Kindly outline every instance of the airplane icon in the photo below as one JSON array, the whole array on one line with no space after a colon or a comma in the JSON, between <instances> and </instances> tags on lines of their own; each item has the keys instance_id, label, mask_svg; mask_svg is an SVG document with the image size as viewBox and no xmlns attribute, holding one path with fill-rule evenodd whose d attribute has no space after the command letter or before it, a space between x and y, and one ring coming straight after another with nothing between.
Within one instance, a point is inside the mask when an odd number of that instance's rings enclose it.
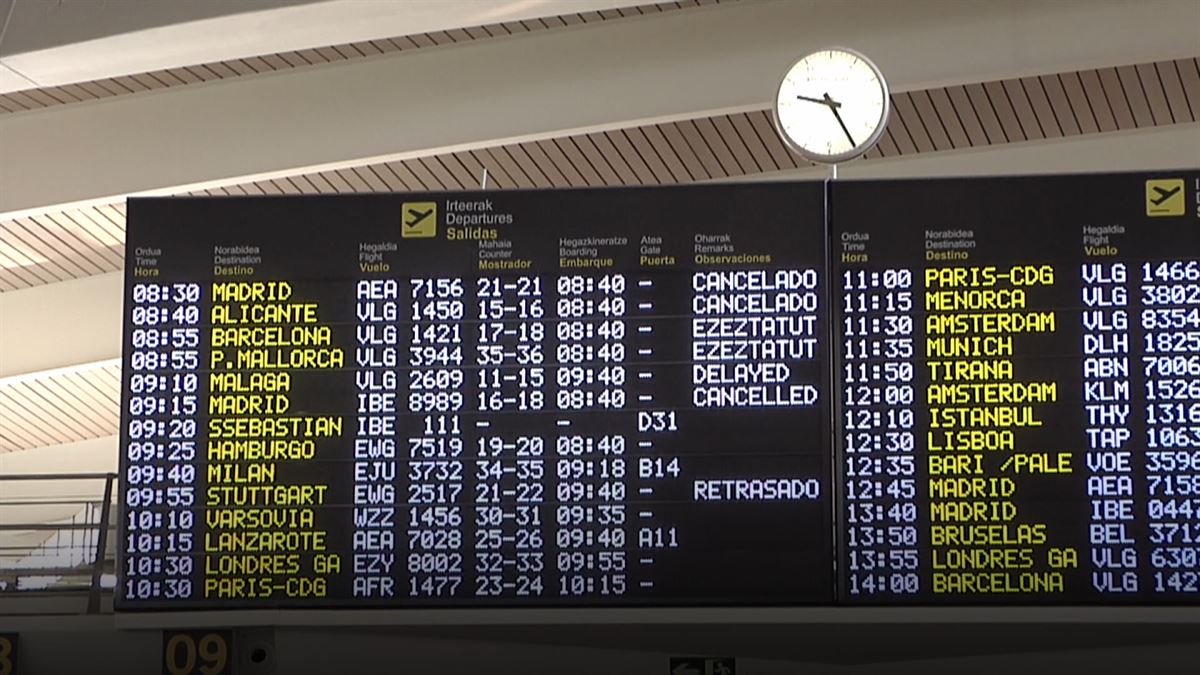
<instances>
[{"instance_id":1,"label":"airplane icon","mask_svg":"<svg viewBox=\"0 0 1200 675\"><path fill-rule=\"evenodd\" d=\"M431 208L424 211L410 210L408 213L409 218L406 222L406 225L410 227L415 227L423 220L433 213L434 209Z\"/></svg>"},{"instance_id":2,"label":"airplane icon","mask_svg":"<svg viewBox=\"0 0 1200 675\"><path fill-rule=\"evenodd\" d=\"M1159 196L1156 198L1151 198L1151 202L1156 206L1158 206L1181 190L1183 186L1177 186L1172 189L1167 190L1160 186L1153 186L1152 188Z\"/></svg>"},{"instance_id":3,"label":"airplane icon","mask_svg":"<svg viewBox=\"0 0 1200 675\"><path fill-rule=\"evenodd\" d=\"M401 204L402 218L401 237L406 238L428 238L436 236L437 228L437 202L413 202Z\"/></svg>"},{"instance_id":4,"label":"airplane icon","mask_svg":"<svg viewBox=\"0 0 1200 675\"><path fill-rule=\"evenodd\" d=\"M1180 179L1150 179L1145 182L1146 214L1151 217L1164 216L1180 216L1185 214L1185 202L1184 181Z\"/></svg>"}]
</instances>

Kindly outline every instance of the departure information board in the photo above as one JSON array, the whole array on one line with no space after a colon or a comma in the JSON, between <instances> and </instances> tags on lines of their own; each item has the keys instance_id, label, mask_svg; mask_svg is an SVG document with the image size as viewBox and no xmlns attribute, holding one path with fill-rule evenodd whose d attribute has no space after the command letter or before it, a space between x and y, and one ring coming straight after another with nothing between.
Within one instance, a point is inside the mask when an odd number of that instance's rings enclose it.
<instances>
[{"instance_id":1,"label":"departure information board","mask_svg":"<svg viewBox=\"0 0 1200 675\"><path fill-rule=\"evenodd\" d=\"M1200 170L1161 173L578 190L130 200L126 281L119 608L653 606L851 604L1196 604L1200 581Z\"/></svg>"},{"instance_id":2,"label":"departure information board","mask_svg":"<svg viewBox=\"0 0 1200 675\"><path fill-rule=\"evenodd\" d=\"M852 603L1195 603L1200 591L1200 219L1200 171L1147 175L1097 175L832 184L830 195L835 384L841 601Z\"/></svg>"},{"instance_id":3,"label":"departure information board","mask_svg":"<svg viewBox=\"0 0 1200 675\"><path fill-rule=\"evenodd\" d=\"M181 608L762 604L832 603L835 595L832 463L823 187L817 183L610 190L286 197L131 199L128 208L118 605L121 610Z\"/></svg>"}]
</instances>

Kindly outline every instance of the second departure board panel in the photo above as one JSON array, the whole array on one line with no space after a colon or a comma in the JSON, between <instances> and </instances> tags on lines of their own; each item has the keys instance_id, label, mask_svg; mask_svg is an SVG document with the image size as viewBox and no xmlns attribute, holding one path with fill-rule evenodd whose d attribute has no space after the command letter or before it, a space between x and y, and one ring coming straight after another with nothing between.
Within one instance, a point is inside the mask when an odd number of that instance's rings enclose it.
<instances>
[{"instance_id":1,"label":"second departure board panel","mask_svg":"<svg viewBox=\"0 0 1200 675\"><path fill-rule=\"evenodd\" d=\"M1150 175L1110 175L845 183L831 185L831 227L838 466L842 599L852 603L1195 603L1200 587L1200 174L1192 171Z\"/></svg>"},{"instance_id":2,"label":"second departure board panel","mask_svg":"<svg viewBox=\"0 0 1200 675\"><path fill-rule=\"evenodd\" d=\"M822 184L655 189L210 199L144 199L129 201L124 354L119 608L771 604L830 603L834 598L830 425Z\"/></svg>"}]
</instances>

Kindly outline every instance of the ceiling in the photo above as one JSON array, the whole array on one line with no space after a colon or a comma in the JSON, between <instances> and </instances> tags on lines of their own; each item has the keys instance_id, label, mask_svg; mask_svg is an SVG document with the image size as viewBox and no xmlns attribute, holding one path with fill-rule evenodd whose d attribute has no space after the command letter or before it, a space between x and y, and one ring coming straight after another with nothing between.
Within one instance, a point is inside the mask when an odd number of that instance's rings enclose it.
<instances>
[{"instance_id":1,"label":"ceiling","mask_svg":"<svg viewBox=\"0 0 1200 675\"><path fill-rule=\"evenodd\" d=\"M253 4L204 0L173 0L169 3L149 0L0 0L0 17L7 17L8 30L4 33L4 56L21 55L56 47L103 39L139 31L166 28L179 24L245 13L252 10L269 10L315 3L321 0L255 0Z\"/></svg>"},{"instance_id":2,"label":"ceiling","mask_svg":"<svg viewBox=\"0 0 1200 675\"><path fill-rule=\"evenodd\" d=\"M800 52L833 43L855 46L877 60L892 86L894 113L882 142L864 158L842 167L845 176L922 176L1170 168L1200 165L1200 3L1195 0L1076 0L973 3L938 0L689 0L651 4L585 0L359 2L347 0L255 2L253 12L230 12L235 3L143 0L0 0L0 22L13 9L0 51L0 130L0 471L69 471L116 467L124 198L132 194L269 194L477 188L486 170L489 189L679 183L718 180L819 178L827 174L787 152L775 135L768 107L775 81Z\"/></svg>"},{"instance_id":3,"label":"ceiling","mask_svg":"<svg viewBox=\"0 0 1200 675\"><path fill-rule=\"evenodd\" d=\"M275 194L464 189L479 187L485 169L494 189L664 184L744 177L800 169L810 165L786 150L774 130L769 109L764 108L501 144L388 161L365 161L334 169L293 173L180 193L196 195ZM1200 120L1200 58L1186 58L899 92L892 96L893 113L885 135L864 161L1063 139L1076 139L1120 131L1181 128L1186 137L1195 136L1193 125ZM9 291L121 270L125 214L122 200L57 210L45 210L0 222L0 290Z\"/></svg>"},{"instance_id":4,"label":"ceiling","mask_svg":"<svg viewBox=\"0 0 1200 675\"><path fill-rule=\"evenodd\" d=\"M609 12L636 4L638 0L507 0L488 2L473 0L414 0L365 2L361 0L221 0L0 0L0 25L7 25L0 47L0 93L38 88L15 98L42 101L71 101L76 97L68 92L96 90L120 92L143 81L173 83L190 71L204 73L211 67L222 73L222 67L280 52L284 60L307 65L310 61L296 53L327 50L342 43L386 42L390 38L460 32L464 27L496 29L564 14Z\"/></svg>"}]
</instances>

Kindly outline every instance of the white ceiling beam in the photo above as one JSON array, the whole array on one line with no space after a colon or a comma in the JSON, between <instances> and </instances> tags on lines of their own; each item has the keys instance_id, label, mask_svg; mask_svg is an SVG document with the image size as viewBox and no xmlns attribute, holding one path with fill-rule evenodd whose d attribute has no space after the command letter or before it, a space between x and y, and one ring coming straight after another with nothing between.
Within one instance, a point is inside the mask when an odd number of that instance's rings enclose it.
<instances>
[{"instance_id":1,"label":"white ceiling beam","mask_svg":"<svg viewBox=\"0 0 1200 675\"><path fill-rule=\"evenodd\" d=\"M406 35L411 35L582 12L600 11L643 4L645 0L520 0L503 2L471 0L409 0L386 2L364 2L360 0L323 0L319 2L275 2L243 3L242 11L219 16L205 16L222 9L205 0L121 0L115 3L78 2L60 5L20 3L9 25L0 64L22 75L24 81L0 77L0 93L37 86L52 86L213 62Z\"/></svg>"},{"instance_id":2,"label":"white ceiling beam","mask_svg":"<svg viewBox=\"0 0 1200 675\"><path fill-rule=\"evenodd\" d=\"M76 473L102 473L115 472L118 467L118 437L114 435L28 450L0 454L0 475L20 475ZM98 492L93 485L87 485L85 490L76 489L72 492L69 481L62 481L61 489L48 494L44 488L39 490L35 482L7 483L8 486L24 485L29 488L19 493L5 491L5 496L13 498L18 496L27 497L67 495L85 493L89 496L102 494L102 484Z\"/></svg>"},{"instance_id":3,"label":"white ceiling beam","mask_svg":"<svg viewBox=\"0 0 1200 675\"><path fill-rule=\"evenodd\" d=\"M19 375L80 365L119 357L121 353L121 329L123 272L105 274L13 291L0 293L0 379Z\"/></svg>"},{"instance_id":4,"label":"white ceiling beam","mask_svg":"<svg viewBox=\"0 0 1200 675\"><path fill-rule=\"evenodd\" d=\"M877 60L896 91L1187 56L1196 53L1196 0L1089 0L974 2L864 0L856 3L782 0L736 3L390 55L0 116L0 219L130 194L216 185L304 170L345 166L367 158L393 159L517 140L694 116L699 113L759 108L767 103L784 68L803 51L831 44L854 46Z\"/></svg>"},{"instance_id":5,"label":"white ceiling beam","mask_svg":"<svg viewBox=\"0 0 1200 675\"><path fill-rule=\"evenodd\" d=\"M32 80L6 65L4 59L0 58L0 93L33 88L39 87L38 83Z\"/></svg>"}]
</instances>

